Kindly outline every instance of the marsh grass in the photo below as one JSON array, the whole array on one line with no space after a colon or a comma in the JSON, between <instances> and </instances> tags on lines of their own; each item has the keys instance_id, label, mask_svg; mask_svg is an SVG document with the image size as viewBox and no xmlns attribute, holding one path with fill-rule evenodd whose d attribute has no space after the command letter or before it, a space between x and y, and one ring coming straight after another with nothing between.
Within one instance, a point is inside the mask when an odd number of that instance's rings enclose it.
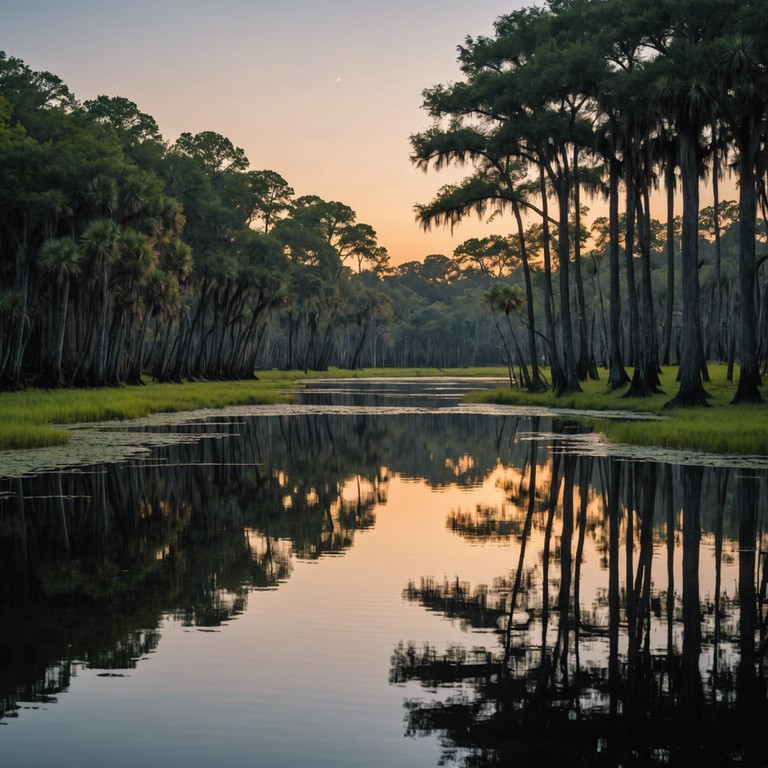
<instances>
[{"instance_id":1,"label":"marsh grass","mask_svg":"<svg viewBox=\"0 0 768 768\"><path fill-rule=\"evenodd\" d=\"M146 386L95 389L31 390L0 394L0 449L62 445L68 441L67 424L139 418L158 412L175 412L232 405L277 404L291 401L291 392L308 380L323 378L339 378L467 376L506 376L505 368L494 368L442 369L431 368L342 370L337 368L322 372L280 371L259 372L259 380L228 382L203 382L176 384L148 382ZM604 380L585 382L581 393L558 398L551 392L536 394L505 388L472 392L465 397L466 401L588 410L618 410L654 413L663 419L646 422L584 419L614 442L743 454L768 454L768 406L730 406L736 384L727 383L725 366L711 365L710 370L712 381L707 386L711 407L669 410L664 407L677 390L676 369L666 369L662 376L663 393L639 400L623 397L623 391L609 392Z\"/></svg>"},{"instance_id":2,"label":"marsh grass","mask_svg":"<svg viewBox=\"0 0 768 768\"><path fill-rule=\"evenodd\" d=\"M124 386L111 388L46 390L30 389L19 392L0 393L0 449L43 447L66 444L68 437L66 425L101 421L134 419L160 412L176 412L233 405L258 405L290 402L293 396L287 391L301 386L303 382L318 378L429 377L446 375L485 376L504 375L504 368L444 369L367 369L355 371L336 369L321 372L285 371L259 372L258 380L227 382L191 382L179 384L148 382L142 387Z\"/></svg>"},{"instance_id":3,"label":"marsh grass","mask_svg":"<svg viewBox=\"0 0 768 768\"><path fill-rule=\"evenodd\" d=\"M675 448L683 448L725 454L768 455L768 406L736 406L724 405L707 409L695 409L672 413L662 421L646 422L623 422L592 420L593 425L612 442Z\"/></svg>"},{"instance_id":4,"label":"marsh grass","mask_svg":"<svg viewBox=\"0 0 768 768\"><path fill-rule=\"evenodd\" d=\"M710 407L667 409L666 405L677 391L676 368L667 368L662 375L663 394L641 399L623 397L624 390L608 392L604 375L601 381L590 381L582 384L582 392L558 398L551 392L532 394L519 390L505 389L471 393L465 397L468 401L540 406L586 410L618 410L653 413L663 418L652 421L627 421L584 419L614 442L675 448L683 448L721 453L752 454L768 455L768 403L761 406L744 405L736 406L730 405L738 378L738 369L734 373L734 383L727 382L725 365L709 365L711 381L704 386L711 396L709 400Z\"/></svg>"},{"instance_id":5,"label":"marsh grass","mask_svg":"<svg viewBox=\"0 0 768 768\"><path fill-rule=\"evenodd\" d=\"M68 440L68 435L66 431L51 426L20 421L13 423L0 422L0 449L17 448L47 447L65 444Z\"/></svg>"},{"instance_id":6,"label":"marsh grass","mask_svg":"<svg viewBox=\"0 0 768 768\"><path fill-rule=\"evenodd\" d=\"M291 401L290 395L278 390L292 385L296 379L289 377L268 376L265 380L171 384L149 383L142 387L118 387L114 388L45 390L34 389L0 394L0 449L39 447L65 444L69 438L64 426L77 423L140 418L156 412L174 412L246 404L271 404Z\"/></svg>"}]
</instances>

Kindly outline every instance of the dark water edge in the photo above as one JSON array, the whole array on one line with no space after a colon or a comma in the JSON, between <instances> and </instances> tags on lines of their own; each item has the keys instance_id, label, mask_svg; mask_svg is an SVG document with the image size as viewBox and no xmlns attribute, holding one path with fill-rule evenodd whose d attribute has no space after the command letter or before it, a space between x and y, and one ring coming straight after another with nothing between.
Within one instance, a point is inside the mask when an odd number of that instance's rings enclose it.
<instances>
[{"instance_id":1,"label":"dark water edge","mask_svg":"<svg viewBox=\"0 0 768 768\"><path fill-rule=\"evenodd\" d=\"M267 764L396 765L767 765L766 723L766 472L752 468L624 460L572 450L578 426L549 418L445 412L463 388L455 383L345 383L320 385L306 396L310 406L347 405L349 412L242 417L230 414L152 430L153 435L186 435L131 459L0 480L0 754L21 764L144 765Z\"/></svg>"}]
</instances>

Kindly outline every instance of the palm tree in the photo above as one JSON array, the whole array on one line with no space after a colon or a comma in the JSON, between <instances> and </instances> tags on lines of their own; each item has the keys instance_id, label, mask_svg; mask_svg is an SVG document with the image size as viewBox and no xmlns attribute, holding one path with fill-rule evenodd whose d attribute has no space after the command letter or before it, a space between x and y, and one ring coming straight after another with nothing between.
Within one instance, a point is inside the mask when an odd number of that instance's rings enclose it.
<instances>
[{"instance_id":1,"label":"palm tree","mask_svg":"<svg viewBox=\"0 0 768 768\"><path fill-rule=\"evenodd\" d=\"M68 311L69 292L71 279L77 277L81 272L81 255L76 243L72 238L64 237L45 241L41 249L38 258L39 267L55 286L55 296L56 318L55 327L56 337L49 355L49 363L45 378L48 386L57 386L61 383L62 373L62 357Z\"/></svg>"},{"instance_id":2,"label":"palm tree","mask_svg":"<svg viewBox=\"0 0 768 768\"><path fill-rule=\"evenodd\" d=\"M42 198L42 204L46 214L46 219L44 227L46 238L50 239L54 237L59 230L59 226L61 219L71 219L74 212L67 195L61 189L53 188L43 193Z\"/></svg>"},{"instance_id":3,"label":"palm tree","mask_svg":"<svg viewBox=\"0 0 768 768\"><path fill-rule=\"evenodd\" d=\"M104 383L107 341L107 327L109 312L109 279L112 265L119 256L119 245L120 227L111 219L99 219L92 222L86 229L81 238L83 254L89 264L90 280L95 284L97 298L92 302L87 328L88 338L82 352L82 360L86 365L86 379L90 379L90 383L98 385Z\"/></svg>"},{"instance_id":4,"label":"palm tree","mask_svg":"<svg viewBox=\"0 0 768 768\"><path fill-rule=\"evenodd\" d=\"M492 315L504 349L507 361L510 383L510 387L515 386L514 365L512 357L503 332L500 328L496 313L501 312L506 316L508 328L516 351L524 385L530 389L531 382L527 367L523 359L517 339L511 321L510 314L514 312L516 314L523 308L524 302L520 289L514 284L496 282L483 294L482 301L483 305L488 308Z\"/></svg>"},{"instance_id":5,"label":"palm tree","mask_svg":"<svg viewBox=\"0 0 768 768\"><path fill-rule=\"evenodd\" d=\"M102 176L98 176L91 180L86 187L83 195L88 208L92 216L101 217L109 217L114 214L118 207L118 199L117 186L115 180L111 178Z\"/></svg>"}]
</instances>

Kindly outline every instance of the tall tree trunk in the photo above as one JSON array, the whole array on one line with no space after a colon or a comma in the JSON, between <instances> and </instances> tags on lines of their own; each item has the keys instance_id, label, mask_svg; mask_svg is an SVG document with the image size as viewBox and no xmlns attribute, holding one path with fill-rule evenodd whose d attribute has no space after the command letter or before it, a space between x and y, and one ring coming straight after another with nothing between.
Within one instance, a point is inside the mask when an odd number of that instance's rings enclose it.
<instances>
[{"instance_id":1,"label":"tall tree trunk","mask_svg":"<svg viewBox=\"0 0 768 768\"><path fill-rule=\"evenodd\" d=\"M99 275L99 285L100 301L97 322L96 345L92 373L92 383L98 386L105 384L105 372L108 341L107 326L109 314L108 265L106 257L102 257L102 262Z\"/></svg>"},{"instance_id":2,"label":"tall tree trunk","mask_svg":"<svg viewBox=\"0 0 768 768\"><path fill-rule=\"evenodd\" d=\"M625 266L629 315L630 345L629 362L637 372L641 350L639 309L637 296L633 254L634 250L636 215L635 197L636 193L632 175L632 167L629 159L625 158L624 178L626 198L625 219Z\"/></svg>"},{"instance_id":3,"label":"tall tree trunk","mask_svg":"<svg viewBox=\"0 0 768 768\"><path fill-rule=\"evenodd\" d=\"M639 326L636 332L638 346L636 352L635 368L632 382L626 396L641 397L649 396L658 391L658 356L656 344L656 335L651 282L650 253L650 218L648 214L648 186L644 186L642 194L638 194L635 199L642 270L642 298L643 310L642 315L638 318Z\"/></svg>"},{"instance_id":4,"label":"tall tree trunk","mask_svg":"<svg viewBox=\"0 0 768 768\"><path fill-rule=\"evenodd\" d=\"M650 197L649 186L645 185L643 189L643 204L641 212L643 222L644 244L642 248L642 268L643 288L642 293L644 326L647 343L649 344L647 359L648 368L646 377L654 390L659 386L660 357L653 294L651 259L651 230Z\"/></svg>"},{"instance_id":5,"label":"tall tree trunk","mask_svg":"<svg viewBox=\"0 0 768 768\"><path fill-rule=\"evenodd\" d=\"M680 364L680 387L678 393L667 405L671 407L705 405L707 396L702 383L701 336L699 300L698 251L699 172L697 154L697 141L689 130L680 130L680 163L682 179L683 210L681 254L682 282L682 344Z\"/></svg>"},{"instance_id":6,"label":"tall tree trunk","mask_svg":"<svg viewBox=\"0 0 768 768\"><path fill-rule=\"evenodd\" d=\"M502 329L499 324L495 310L492 309L493 320L501 341L505 356L508 374L510 388L513 388L516 384L514 373L514 365L512 357Z\"/></svg>"},{"instance_id":7,"label":"tall tree trunk","mask_svg":"<svg viewBox=\"0 0 768 768\"><path fill-rule=\"evenodd\" d=\"M618 212L619 196L619 163L613 156L610 161L609 216L610 315L610 344L609 361L610 367L608 380L609 388L613 390L620 388L630 381L623 364L621 352L621 311L619 237L619 216Z\"/></svg>"},{"instance_id":8,"label":"tall tree trunk","mask_svg":"<svg viewBox=\"0 0 768 768\"><path fill-rule=\"evenodd\" d=\"M675 284L675 251L674 218L675 166L672 152L668 152L665 169L665 182L667 202L666 238L667 272L667 291L665 313L665 322L662 361L664 365L671 365L672 330L674 314Z\"/></svg>"},{"instance_id":9,"label":"tall tree trunk","mask_svg":"<svg viewBox=\"0 0 768 768\"><path fill-rule=\"evenodd\" d=\"M544 298L545 312L552 379L553 388L558 388L563 378L563 372L558 351L555 330L553 306L550 236L547 192L544 168L540 165L540 186L542 201L542 223L544 271Z\"/></svg>"},{"instance_id":10,"label":"tall tree trunk","mask_svg":"<svg viewBox=\"0 0 768 768\"><path fill-rule=\"evenodd\" d=\"M10 379L12 386L17 387L22 385L21 379L24 345L24 332L28 317L29 297L29 262L28 255L26 214L23 215L24 221L23 230L15 254L15 264L16 290L21 298L21 308L18 313L17 324L13 330L10 361Z\"/></svg>"},{"instance_id":11,"label":"tall tree trunk","mask_svg":"<svg viewBox=\"0 0 768 768\"><path fill-rule=\"evenodd\" d=\"M61 383L62 377L62 360L66 326L67 313L70 282L69 277L64 275L60 291L58 293L58 299L56 311L56 337L53 347L50 366L47 377L49 386L57 386Z\"/></svg>"},{"instance_id":12,"label":"tall tree trunk","mask_svg":"<svg viewBox=\"0 0 768 768\"><path fill-rule=\"evenodd\" d=\"M538 362L538 356L536 344L536 335L533 293L531 275L521 213L519 205L514 200L513 205L514 216L516 220L522 265L523 265L524 280L526 295L526 307L528 322L528 343L531 366L531 375L528 387L531 392L540 392L547 389L541 377Z\"/></svg>"},{"instance_id":13,"label":"tall tree trunk","mask_svg":"<svg viewBox=\"0 0 768 768\"><path fill-rule=\"evenodd\" d=\"M570 194L568 179L562 174L560 178L557 192L559 210L558 223L558 249L561 317L563 359L563 377L557 389L557 394L561 395L581 391L579 383L574 348L571 310L569 264L569 218L568 214Z\"/></svg>"},{"instance_id":14,"label":"tall tree trunk","mask_svg":"<svg viewBox=\"0 0 768 768\"><path fill-rule=\"evenodd\" d=\"M529 390L531 390L531 380L515 333L511 321L509 312L505 312L508 326L513 343L516 351L519 364L519 368L523 382L523 385Z\"/></svg>"},{"instance_id":15,"label":"tall tree trunk","mask_svg":"<svg viewBox=\"0 0 768 768\"><path fill-rule=\"evenodd\" d=\"M721 271L721 235L720 218L719 171L718 138L717 121L712 123L712 164L713 218L715 245L715 290L714 327L715 359L721 362L723 361L725 348L721 341L722 276Z\"/></svg>"},{"instance_id":16,"label":"tall tree trunk","mask_svg":"<svg viewBox=\"0 0 768 768\"><path fill-rule=\"evenodd\" d=\"M763 399L759 391L761 380L758 363L757 322L755 303L755 273L756 185L754 160L762 133L756 130L745 131L737 142L740 150L739 169L739 282L740 290L741 334L740 375L733 403L762 403Z\"/></svg>"},{"instance_id":17,"label":"tall tree trunk","mask_svg":"<svg viewBox=\"0 0 768 768\"><path fill-rule=\"evenodd\" d=\"M132 384L142 384L144 344L147 326L149 320L150 312L149 308L146 308L136 343L136 347L133 362L127 381Z\"/></svg>"},{"instance_id":18,"label":"tall tree trunk","mask_svg":"<svg viewBox=\"0 0 768 768\"><path fill-rule=\"evenodd\" d=\"M578 312L579 354L577 365L577 375L579 380L584 382L587 378L598 379L597 370L588 346L588 339L586 311L586 304L581 265L581 221L579 167L578 162L578 147L574 147L573 156L573 166L574 182L573 187L574 209L574 270L576 285Z\"/></svg>"}]
</instances>

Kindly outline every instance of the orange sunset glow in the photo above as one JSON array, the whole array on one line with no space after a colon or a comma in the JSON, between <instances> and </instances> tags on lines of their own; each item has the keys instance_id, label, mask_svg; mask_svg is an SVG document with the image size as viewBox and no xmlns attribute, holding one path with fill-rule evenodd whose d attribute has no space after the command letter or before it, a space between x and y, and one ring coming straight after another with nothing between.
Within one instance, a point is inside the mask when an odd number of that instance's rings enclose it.
<instances>
[{"instance_id":1,"label":"orange sunset glow","mask_svg":"<svg viewBox=\"0 0 768 768\"><path fill-rule=\"evenodd\" d=\"M459 79L456 49L466 36L490 35L495 18L523 4L517 0L479 0L470 4L438 1L373 3L245 2L230 0L214 4L174 0L161 8L144 0L130 5L83 0L65 4L53 2L5 3L2 11L3 49L35 69L57 73L81 101L101 95L126 97L155 118L165 139L172 142L183 132L217 131L244 149L252 168L278 171L300 195L314 194L352 206L361 221L373 226L395 265L434 253L451 253L457 244L472 236L513 231L512 220L486 223L474 219L461 225L453 234L443 229L423 233L414 219L413 205L429 200L440 186L462 177L460 170L423 174L409 162L409 136L427 127L430 119L421 108L421 91L435 84Z\"/></svg>"}]
</instances>

